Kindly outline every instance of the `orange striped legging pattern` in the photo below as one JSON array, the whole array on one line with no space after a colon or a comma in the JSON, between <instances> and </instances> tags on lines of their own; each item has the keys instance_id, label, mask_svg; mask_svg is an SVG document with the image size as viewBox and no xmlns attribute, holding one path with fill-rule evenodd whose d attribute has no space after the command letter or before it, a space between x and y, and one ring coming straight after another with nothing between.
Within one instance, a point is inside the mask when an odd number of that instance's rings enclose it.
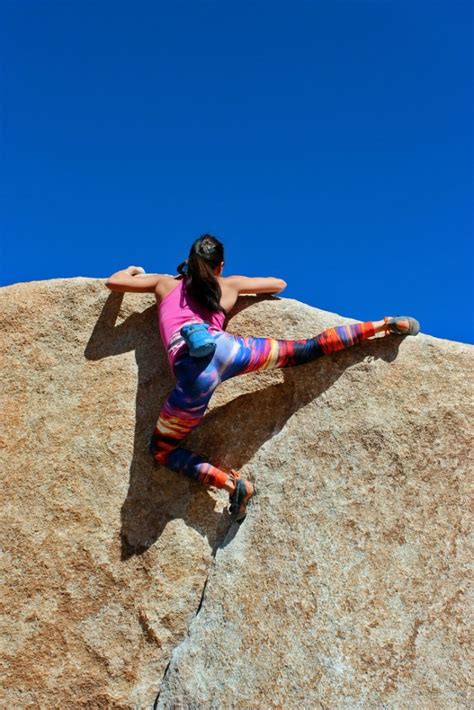
<instances>
[{"instance_id":1,"label":"orange striped legging pattern","mask_svg":"<svg viewBox=\"0 0 474 710\"><path fill-rule=\"evenodd\" d=\"M181 442L202 420L213 393L218 385L229 378L260 370L298 366L312 361L324 355L350 347L374 335L375 331L373 321L329 328L312 338L296 340L288 340L259 337L241 337L222 331L215 331L216 349L211 355L201 358L192 358L186 348L179 354L173 365L176 384L161 409L150 443L150 451L157 462L204 484L222 488L227 480L227 473L214 466L199 455L181 446Z\"/></svg>"}]
</instances>

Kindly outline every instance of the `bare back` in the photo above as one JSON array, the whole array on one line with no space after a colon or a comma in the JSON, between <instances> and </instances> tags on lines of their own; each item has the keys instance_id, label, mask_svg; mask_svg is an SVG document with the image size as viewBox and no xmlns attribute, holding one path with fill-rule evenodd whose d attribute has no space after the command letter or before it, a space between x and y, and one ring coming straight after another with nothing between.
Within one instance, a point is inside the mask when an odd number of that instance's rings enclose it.
<instances>
[{"instance_id":1,"label":"bare back","mask_svg":"<svg viewBox=\"0 0 474 710\"><path fill-rule=\"evenodd\" d=\"M228 314L235 304L240 294L276 293L284 289L287 285L284 280L273 277L250 277L234 275L226 277L216 276L217 280L221 288L221 295L220 304ZM174 277L164 274L160 278L155 288L155 296L158 303L169 293L177 287L182 277Z\"/></svg>"},{"instance_id":2,"label":"bare back","mask_svg":"<svg viewBox=\"0 0 474 710\"><path fill-rule=\"evenodd\" d=\"M220 305L224 308L227 314L232 309L236 302L239 294L234 285L228 280L233 278L231 277L216 277L221 289L221 294ZM170 276L164 275L160 278L155 289L155 296L158 303L169 293L177 287L181 279Z\"/></svg>"}]
</instances>

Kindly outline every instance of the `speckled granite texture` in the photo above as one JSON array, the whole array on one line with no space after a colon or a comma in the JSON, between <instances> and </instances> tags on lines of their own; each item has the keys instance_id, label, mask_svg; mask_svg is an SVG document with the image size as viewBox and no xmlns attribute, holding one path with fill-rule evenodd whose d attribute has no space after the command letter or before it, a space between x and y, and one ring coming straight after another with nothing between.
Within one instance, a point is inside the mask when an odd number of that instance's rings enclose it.
<instances>
[{"instance_id":1,"label":"speckled granite texture","mask_svg":"<svg viewBox=\"0 0 474 710\"><path fill-rule=\"evenodd\" d=\"M428 336L377 338L300 367L249 374L223 383L215 393L205 420L188 438L187 445L224 468L234 467L257 483L259 491L241 528L230 523L225 491L205 488L153 462L146 448L158 411L173 383L156 327L154 295L110 293L100 279L78 278L22 283L0 289L2 328L2 583L2 708L145 708L280 710L457 710L474 706L469 684L468 515L469 479L472 475L472 399L473 346ZM239 334L299 339L313 335L327 327L355 321L286 298L241 297L226 329Z\"/></svg>"}]
</instances>

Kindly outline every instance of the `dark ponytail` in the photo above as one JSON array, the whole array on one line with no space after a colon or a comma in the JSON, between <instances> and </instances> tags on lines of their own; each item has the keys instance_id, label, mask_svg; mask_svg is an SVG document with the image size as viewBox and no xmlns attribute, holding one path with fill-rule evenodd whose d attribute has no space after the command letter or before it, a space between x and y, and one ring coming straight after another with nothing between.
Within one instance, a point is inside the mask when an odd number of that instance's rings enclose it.
<instances>
[{"instance_id":1,"label":"dark ponytail","mask_svg":"<svg viewBox=\"0 0 474 710\"><path fill-rule=\"evenodd\" d=\"M207 309L213 312L221 311L227 316L226 310L220 306L221 288L213 271L224 259L224 248L222 243L215 237L209 234L202 234L192 245L187 259L178 265L177 270L185 279L186 291L191 298Z\"/></svg>"}]
</instances>

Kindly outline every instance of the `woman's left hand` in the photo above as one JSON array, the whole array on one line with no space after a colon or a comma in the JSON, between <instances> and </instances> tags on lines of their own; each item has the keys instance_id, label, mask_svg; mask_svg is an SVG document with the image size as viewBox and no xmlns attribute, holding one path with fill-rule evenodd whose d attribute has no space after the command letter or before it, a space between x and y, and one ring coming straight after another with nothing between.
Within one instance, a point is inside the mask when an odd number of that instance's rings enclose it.
<instances>
[{"instance_id":1,"label":"woman's left hand","mask_svg":"<svg viewBox=\"0 0 474 710\"><path fill-rule=\"evenodd\" d=\"M124 271L126 271L131 275L141 274L145 274L145 270L141 267L137 266L130 266Z\"/></svg>"}]
</instances>

